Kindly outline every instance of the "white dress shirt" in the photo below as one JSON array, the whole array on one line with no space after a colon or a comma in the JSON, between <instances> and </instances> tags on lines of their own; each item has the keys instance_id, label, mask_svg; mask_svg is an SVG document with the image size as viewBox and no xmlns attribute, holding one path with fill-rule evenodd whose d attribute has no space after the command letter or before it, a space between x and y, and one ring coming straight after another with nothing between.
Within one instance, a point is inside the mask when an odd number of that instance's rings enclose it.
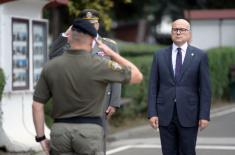
<instances>
[{"instance_id":1,"label":"white dress shirt","mask_svg":"<svg viewBox=\"0 0 235 155\"><path fill-rule=\"evenodd\" d=\"M186 53L186 52L188 46L187 42L184 44L180 47L179 47L173 43L172 50L172 63L174 74L175 74L176 60L177 52L178 52L177 48L181 48L182 56L182 64L183 64Z\"/></svg>"}]
</instances>

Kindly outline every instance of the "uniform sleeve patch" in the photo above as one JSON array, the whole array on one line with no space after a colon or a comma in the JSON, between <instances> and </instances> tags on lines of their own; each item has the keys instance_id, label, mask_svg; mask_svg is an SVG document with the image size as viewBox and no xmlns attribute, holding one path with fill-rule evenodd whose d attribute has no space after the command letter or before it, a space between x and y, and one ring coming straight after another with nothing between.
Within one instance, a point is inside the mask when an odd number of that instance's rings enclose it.
<instances>
[{"instance_id":1,"label":"uniform sleeve patch","mask_svg":"<svg viewBox=\"0 0 235 155\"><path fill-rule=\"evenodd\" d=\"M117 71L122 70L122 66L117 63L113 61L108 61L108 67L112 69L113 70Z\"/></svg>"}]
</instances>

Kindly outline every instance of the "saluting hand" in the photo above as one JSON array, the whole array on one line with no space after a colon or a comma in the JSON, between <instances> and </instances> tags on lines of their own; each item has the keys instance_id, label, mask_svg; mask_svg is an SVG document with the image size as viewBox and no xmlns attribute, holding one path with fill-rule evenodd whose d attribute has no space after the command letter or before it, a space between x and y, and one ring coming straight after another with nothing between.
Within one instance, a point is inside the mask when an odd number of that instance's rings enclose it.
<instances>
[{"instance_id":1,"label":"saluting hand","mask_svg":"<svg viewBox=\"0 0 235 155\"><path fill-rule=\"evenodd\" d=\"M104 51L106 55L111 56L112 56L112 55L114 51L111 49L100 40L96 39L95 40L97 44L99 49L100 48L103 52Z\"/></svg>"},{"instance_id":2,"label":"saluting hand","mask_svg":"<svg viewBox=\"0 0 235 155\"><path fill-rule=\"evenodd\" d=\"M67 38L69 35L71 35L70 32L71 34L72 25L66 30L65 34Z\"/></svg>"}]
</instances>

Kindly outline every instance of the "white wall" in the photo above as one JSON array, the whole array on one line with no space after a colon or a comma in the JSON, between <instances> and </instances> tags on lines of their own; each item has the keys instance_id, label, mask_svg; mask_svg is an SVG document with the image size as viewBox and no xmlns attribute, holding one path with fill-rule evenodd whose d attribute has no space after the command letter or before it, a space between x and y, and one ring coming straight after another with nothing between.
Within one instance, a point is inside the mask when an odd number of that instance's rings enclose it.
<instances>
[{"instance_id":1,"label":"white wall","mask_svg":"<svg viewBox=\"0 0 235 155\"><path fill-rule=\"evenodd\" d=\"M235 19L233 20L223 20L222 23L222 45L225 46L231 46L235 47Z\"/></svg>"},{"instance_id":2,"label":"white wall","mask_svg":"<svg viewBox=\"0 0 235 155\"><path fill-rule=\"evenodd\" d=\"M0 25L1 23L0 32L0 42L1 40L0 45L1 45L0 50L1 59L0 64L4 69L6 80L5 92L7 92L11 91L12 83L12 43L12 26L11 21L12 17L27 19L31 22L31 20L40 19L41 19L41 14L42 8L46 3L48 1L42 0L16 0L18 1L7 2L9 3L4 3L0 5L0 19L1 17ZM30 87L29 91L33 92L32 81L32 76L30 76ZM31 54L32 53L31 42L29 48L29 53ZM29 31L32 32L31 25L30 23L29 28ZM32 42L32 39L30 35L29 41ZM32 67L30 67L30 73L32 73Z\"/></svg>"},{"instance_id":3,"label":"white wall","mask_svg":"<svg viewBox=\"0 0 235 155\"><path fill-rule=\"evenodd\" d=\"M191 21L192 39L192 40L191 44L198 47L202 49L206 49L210 47L215 47L213 46L219 45L219 26L218 28L219 21L217 20L209 20L211 21L203 20L194 20L192 21Z\"/></svg>"},{"instance_id":4,"label":"white wall","mask_svg":"<svg viewBox=\"0 0 235 155\"><path fill-rule=\"evenodd\" d=\"M39 144L35 142L34 138L35 136L35 132L33 123L32 118L31 101L32 103L32 96L33 95L22 92L21 93L11 94L4 94L1 107L3 112L2 119L2 125L0 128L0 135L1 137L0 142L0 146L6 147L7 150L13 152L18 152L27 151L31 150L38 151L41 149Z\"/></svg>"},{"instance_id":5,"label":"white wall","mask_svg":"<svg viewBox=\"0 0 235 155\"><path fill-rule=\"evenodd\" d=\"M202 49L206 49L215 47L224 46L231 46L235 47L235 19L233 20L191 20L191 26L193 37L192 35L192 40L191 44L198 47Z\"/></svg>"},{"instance_id":6,"label":"white wall","mask_svg":"<svg viewBox=\"0 0 235 155\"><path fill-rule=\"evenodd\" d=\"M3 6L3 12L5 15L14 16L19 16L27 18L36 18L41 19L42 9L44 5L49 1L47 0L14 0L16 1L6 2L8 3L4 3L0 6Z\"/></svg>"},{"instance_id":7,"label":"white wall","mask_svg":"<svg viewBox=\"0 0 235 155\"><path fill-rule=\"evenodd\" d=\"M12 17L25 19L29 20L29 32L32 32L32 20L41 20L41 14L43 6L49 1L46 0L18 0L14 1L11 1L0 5L0 65L3 69L6 77L6 84L3 95L2 100L0 104L0 110L2 110L2 113L0 113L0 117L2 117L2 124L0 124L0 147L6 147L7 150L13 152L32 151L32 150L36 151L41 150L40 144L35 142L34 138L36 134L35 133L32 117L32 97L33 93L32 74L32 37L33 36L29 35L29 53L30 75L30 88L27 90L12 91L12 52ZM48 138L49 131L46 127L46 133Z\"/></svg>"}]
</instances>

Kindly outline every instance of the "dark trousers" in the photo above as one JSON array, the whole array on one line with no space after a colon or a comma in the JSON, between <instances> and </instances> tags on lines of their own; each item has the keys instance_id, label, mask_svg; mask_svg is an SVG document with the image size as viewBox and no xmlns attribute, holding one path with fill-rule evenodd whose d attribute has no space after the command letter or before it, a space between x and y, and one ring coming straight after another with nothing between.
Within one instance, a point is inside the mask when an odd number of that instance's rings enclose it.
<instances>
[{"instance_id":1,"label":"dark trousers","mask_svg":"<svg viewBox=\"0 0 235 155\"><path fill-rule=\"evenodd\" d=\"M103 147L104 155L106 155L106 148L107 134L108 121L105 114L102 119L103 123L104 136L104 140L103 143L104 141Z\"/></svg>"},{"instance_id":2,"label":"dark trousers","mask_svg":"<svg viewBox=\"0 0 235 155\"><path fill-rule=\"evenodd\" d=\"M159 126L160 132L160 136L162 148L162 151L163 155L196 155L196 151L195 151L197 135L198 130L198 126L194 127L182 127L178 119L177 113L176 106L175 106L172 120L168 126Z\"/></svg>"}]
</instances>

